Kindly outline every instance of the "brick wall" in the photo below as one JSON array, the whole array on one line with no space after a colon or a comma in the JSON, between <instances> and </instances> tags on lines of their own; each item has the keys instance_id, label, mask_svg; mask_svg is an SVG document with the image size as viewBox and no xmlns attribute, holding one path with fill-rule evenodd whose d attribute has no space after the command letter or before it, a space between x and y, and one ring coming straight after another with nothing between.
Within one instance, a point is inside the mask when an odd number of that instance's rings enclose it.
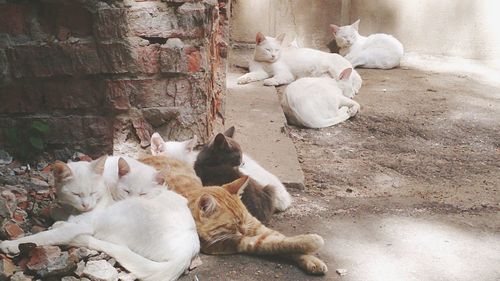
<instances>
[{"instance_id":1,"label":"brick wall","mask_svg":"<svg viewBox=\"0 0 500 281\"><path fill-rule=\"evenodd\" d=\"M60 151L65 148L75 149L94 155L113 152L134 153L148 146L150 135L155 129L170 139L184 139L196 134L204 140L210 136L215 125L223 119L223 101L225 90L225 64L227 25L227 1L217 0L110 1L84 0L74 1L52 0L30 1L0 1L0 146L9 146L4 129L10 127L26 128L34 120L41 120L51 126L45 142L51 151Z\"/></svg>"}]
</instances>

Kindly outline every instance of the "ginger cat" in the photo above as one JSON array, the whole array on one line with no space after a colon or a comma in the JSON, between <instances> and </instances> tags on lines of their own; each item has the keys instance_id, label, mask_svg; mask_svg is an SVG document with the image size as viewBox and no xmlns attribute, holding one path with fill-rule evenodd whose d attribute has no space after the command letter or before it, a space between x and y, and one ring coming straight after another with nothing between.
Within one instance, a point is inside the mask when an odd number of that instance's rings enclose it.
<instances>
[{"instance_id":1,"label":"ginger cat","mask_svg":"<svg viewBox=\"0 0 500 281\"><path fill-rule=\"evenodd\" d=\"M154 167L158 170L169 171L164 174L164 178L170 189L182 195L188 199L188 205L195 220L201 244L201 252L208 254L234 254L239 253L259 255L275 255L292 260L302 269L311 274L323 274L327 272L327 265L312 254L316 252L323 246L324 242L320 235L308 234L289 237L266 227L249 213L241 201L240 197L248 183L248 176L243 177L223 186L215 186L203 187L200 180L189 165L178 160L160 156L149 156L139 160Z\"/></svg>"}]
</instances>

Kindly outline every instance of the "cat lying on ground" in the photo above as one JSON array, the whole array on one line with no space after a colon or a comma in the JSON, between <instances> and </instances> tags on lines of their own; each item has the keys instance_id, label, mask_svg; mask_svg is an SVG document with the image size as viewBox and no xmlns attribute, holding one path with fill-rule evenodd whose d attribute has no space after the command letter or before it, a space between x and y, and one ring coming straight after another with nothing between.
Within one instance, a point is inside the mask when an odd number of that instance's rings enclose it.
<instances>
[{"instance_id":1,"label":"cat lying on ground","mask_svg":"<svg viewBox=\"0 0 500 281\"><path fill-rule=\"evenodd\" d=\"M259 32L256 37L256 44L254 58L249 64L250 72L238 78L238 84L246 84L255 81L264 80L264 85L269 86L274 86L288 84L299 78L306 77L314 77L329 76L336 79L343 69L352 67L351 63L340 55L307 48L301 48L293 47L282 49L282 42L284 38L284 33L276 38L265 36ZM356 93L360 89L362 82L361 78L355 70L350 78Z\"/></svg>"},{"instance_id":2,"label":"cat lying on ground","mask_svg":"<svg viewBox=\"0 0 500 281\"><path fill-rule=\"evenodd\" d=\"M241 164L242 154L240 146L237 142L221 133L218 133L214 139L203 147L199 153L194 165L194 169L196 173L200 178L204 186L220 186L231 182L237 179L244 175L238 169ZM275 192L273 186L263 186L250 178L248 184L243 193L241 199L244 204L250 213L260 221L267 225L274 211Z\"/></svg>"},{"instance_id":3,"label":"cat lying on ground","mask_svg":"<svg viewBox=\"0 0 500 281\"><path fill-rule=\"evenodd\" d=\"M275 255L294 261L301 268L311 274L323 274L327 272L327 265L312 254L318 251L325 242L319 235L313 234L300 235L288 237L263 225L247 211L240 198L248 182L248 177L244 177L223 186L212 186L204 187L190 165L179 160L162 156L149 156L139 160L154 167L158 170L163 172L164 178L170 189L181 194L189 200L188 204L196 223L201 243L201 252L216 255L241 253L259 255Z\"/></svg>"},{"instance_id":4,"label":"cat lying on ground","mask_svg":"<svg viewBox=\"0 0 500 281\"><path fill-rule=\"evenodd\" d=\"M352 99L346 97L348 93L353 91L349 79L352 69L348 68L341 73L338 81L327 77L311 78L302 78L291 83L286 89L282 98L282 106L289 124L311 128L321 128L331 126L343 122L353 116L359 111L360 105Z\"/></svg>"},{"instance_id":5,"label":"cat lying on ground","mask_svg":"<svg viewBox=\"0 0 500 281\"><path fill-rule=\"evenodd\" d=\"M132 172L126 169L124 158L117 158L121 165L119 171L117 188L126 187L128 191L138 188L148 191L142 196L125 198L114 203L110 190L106 186L104 176L106 156L92 162L54 163L53 168L58 194L67 193L66 202L82 212L80 215L72 216L66 221L56 222L52 229L10 241L1 241L0 246L1 252L14 254L19 252L19 243L34 243L38 245L66 245L84 247L104 252L115 258L121 265L141 280L152 281L175 280L188 268L192 259L198 252L200 247L195 224L185 198L157 184L150 184L148 188L135 186L134 179L130 183L127 175ZM143 170L147 168L156 174L155 169L141 163Z\"/></svg>"},{"instance_id":6,"label":"cat lying on ground","mask_svg":"<svg viewBox=\"0 0 500 281\"><path fill-rule=\"evenodd\" d=\"M243 152L242 157L241 164L238 169L240 173L247 175L262 186L273 186L275 195L274 206L278 211L284 211L291 205L292 199L286 188L277 177L264 168L247 154ZM194 149L197 143L196 135L193 139L182 142L168 141L166 143L158 133L154 133L151 138L151 151L152 155L163 155L180 160L193 166L199 152ZM234 136L235 130L234 126L225 131L224 135L231 138Z\"/></svg>"},{"instance_id":7,"label":"cat lying on ground","mask_svg":"<svg viewBox=\"0 0 500 281\"><path fill-rule=\"evenodd\" d=\"M360 19L355 22L351 25L349 25L340 27L332 24L331 28L337 44L340 48L339 53L344 56L347 60L351 62L353 67L373 68L390 69L399 66L400 61L404 54L403 46L397 39L390 35L381 33L369 35L368 37L363 36L358 33Z\"/></svg>"}]
</instances>

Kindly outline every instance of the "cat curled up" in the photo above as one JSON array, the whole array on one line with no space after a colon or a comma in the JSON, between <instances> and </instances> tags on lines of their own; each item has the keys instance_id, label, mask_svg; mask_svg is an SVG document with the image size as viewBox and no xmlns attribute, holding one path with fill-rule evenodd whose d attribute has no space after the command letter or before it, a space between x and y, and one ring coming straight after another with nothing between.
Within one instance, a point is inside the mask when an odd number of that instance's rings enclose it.
<instances>
[{"instance_id":1,"label":"cat curled up","mask_svg":"<svg viewBox=\"0 0 500 281\"><path fill-rule=\"evenodd\" d=\"M302 78L288 85L282 98L282 107L289 124L311 128L321 128L331 126L343 122L353 116L359 111L360 105L352 99L346 97L345 91L353 91L351 84L349 82L349 74L350 76L353 68L348 68L341 72L338 80L326 77L306 78Z\"/></svg>"},{"instance_id":2,"label":"cat curled up","mask_svg":"<svg viewBox=\"0 0 500 281\"><path fill-rule=\"evenodd\" d=\"M261 166L258 162L253 159L246 153L242 153L240 164L235 163L232 167L237 167L239 173L246 175L263 187L268 186L274 189L274 206L277 211L284 211L291 205L292 199L286 188L278 178ZM151 138L151 153L154 155L162 155L177 159L192 166L193 167L200 151L194 149L197 143L197 138L196 136L189 140L181 142L171 141L164 141L162 137L157 133L154 133ZM224 132L225 137L233 138L235 131L234 125ZM225 169L234 174L233 169ZM222 184L231 181L226 180ZM234 176L231 179L237 178Z\"/></svg>"},{"instance_id":3,"label":"cat curled up","mask_svg":"<svg viewBox=\"0 0 500 281\"><path fill-rule=\"evenodd\" d=\"M143 179L138 187L134 185L139 177L131 170L135 165L131 166L121 157L116 162L117 181L116 188L126 188L129 193L133 190L141 190L142 196L125 197L121 200L115 202L105 182L105 167L106 157L102 157L92 162L77 162L69 163L57 162L52 166L58 194L66 194L67 203L82 211L80 215L72 216L66 221L56 222L51 229L14 240L0 242L0 250L5 253L15 254L19 252L19 243L34 243L38 245L64 245L84 247L104 252L113 257L125 268L141 280L151 281L176 280L189 266L192 259L198 253L200 245L195 223L189 209L185 198L155 183L158 172L153 168L141 163L143 172L149 170L149 172L142 175Z\"/></svg>"},{"instance_id":4,"label":"cat curled up","mask_svg":"<svg viewBox=\"0 0 500 281\"><path fill-rule=\"evenodd\" d=\"M360 21L359 19L351 25L342 26L330 25L337 44L340 48L339 53L344 56L347 60L351 62L353 67L389 69L399 66L401 58L403 57L404 53L403 45L397 39L390 35L381 33L377 34L372 34L367 37L360 35L358 31Z\"/></svg>"},{"instance_id":5,"label":"cat curled up","mask_svg":"<svg viewBox=\"0 0 500 281\"><path fill-rule=\"evenodd\" d=\"M249 64L250 72L238 78L238 84L246 84L255 81L264 80L264 85L273 86L288 84L301 77L314 77L329 76L333 78L337 78L341 71L352 66L350 62L338 54L334 54L308 48L300 48L294 47L286 48L282 48L282 43L285 35L283 34L275 38L266 36L259 32L256 37L256 46L253 60ZM361 86L362 80L358 73L354 71L350 79L357 94Z\"/></svg>"},{"instance_id":6,"label":"cat curled up","mask_svg":"<svg viewBox=\"0 0 500 281\"><path fill-rule=\"evenodd\" d=\"M245 176L223 186L203 186L191 166L179 160L163 156L149 156L139 160L162 172L169 188L187 198L189 207L195 220L201 244L201 249L203 253L216 255L241 253L246 254L279 256L291 260L308 273L313 274L323 274L327 272L327 267L325 263L313 255L323 246L324 242L320 235L312 234L298 235L289 237L265 226L248 212L240 198L248 184L248 177Z\"/></svg>"}]
</instances>

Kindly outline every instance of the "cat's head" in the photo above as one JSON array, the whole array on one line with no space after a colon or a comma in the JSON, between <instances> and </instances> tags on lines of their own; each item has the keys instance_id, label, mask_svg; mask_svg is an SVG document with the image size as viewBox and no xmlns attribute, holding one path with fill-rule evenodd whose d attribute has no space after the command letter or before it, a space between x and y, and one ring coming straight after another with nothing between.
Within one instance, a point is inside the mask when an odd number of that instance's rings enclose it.
<instances>
[{"instance_id":1,"label":"cat's head","mask_svg":"<svg viewBox=\"0 0 500 281\"><path fill-rule=\"evenodd\" d=\"M263 35L262 33L258 32L256 36L256 45L254 57L254 60L261 62L265 62L272 63L277 61L281 56L281 49L283 40L285 36L284 33L280 35L275 38Z\"/></svg>"},{"instance_id":2,"label":"cat's head","mask_svg":"<svg viewBox=\"0 0 500 281\"><path fill-rule=\"evenodd\" d=\"M103 178L103 173L107 155L91 162L84 161L65 163L57 160L52 166L53 173L57 192L57 197L59 202L66 205L70 205L80 212L84 212L92 210L97 204L102 197L107 195L108 191Z\"/></svg>"},{"instance_id":3,"label":"cat's head","mask_svg":"<svg viewBox=\"0 0 500 281\"><path fill-rule=\"evenodd\" d=\"M240 166L242 159L242 151L240 146L232 137L234 133L234 127L230 127L224 134L222 133L217 134L213 140L204 146L198 155L197 159L197 163L203 163L204 165L213 166L221 165Z\"/></svg>"},{"instance_id":4,"label":"cat's head","mask_svg":"<svg viewBox=\"0 0 500 281\"><path fill-rule=\"evenodd\" d=\"M250 235L253 228L252 223L255 221L243 204L240 198L249 180L247 175L232 182L219 187L218 186L204 187L200 189L197 198L189 204L194 204L191 208L193 216L197 224L198 231L202 244L202 251L206 253L230 253L235 251L235 246L243 236Z\"/></svg>"},{"instance_id":5,"label":"cat's head","mask_svg":"<svg viewBox=\"0 0 500 281\"><path fill-rule=\"evenodd\" d=\"M158 186L158 177L164 177L152 167L134 160L131 164L121 157L118 160L118 180L116 186L112 190L112 195L114 200L122 200L129 197L141 196L145 195L154 188Z\"/></svg>"},{"instance_id":6,"label":"cat's head","mask_svg":"<svg viewBox=\"0 0 500 281\"><path fill-rule=\"evenodd\" d=\"M196 134L192 139L180 142L174 141L164 141L162 137L156 131L151 137L151 151L152 155L157 156L167 156L184 162L189 164L193 164L197 154L194 150L197 144L197 138Z\"/></svg>"},{"instance_id":7,"label":"cat's head","mask_svg":"<svg viewBox=\"0 0 500 281\"><path fill-rule=\"evenodd\" d=\"M345 68L339 75L337 79L337 83L338 87L342 90L343 95L347 97L353 97L357 92L356 88L353 86L352 77L351 77L353 70L352 68Z\"/></svg>"},{"instance_id":8,"label":"cat's head","mask_svg":"<svg viewBox=\"0 0 500 281\"><path fill-rule=\"evenodd\" d=\"M332 24L330 26L333 34L335 38L337 44L340 48L344 48L349 47L355 43L358 38L359 34L358 32L360 19L359 21L359 18L357 21L350 25L342 26L340 27L336 25Z\"/></svg>"}]
</instances>

